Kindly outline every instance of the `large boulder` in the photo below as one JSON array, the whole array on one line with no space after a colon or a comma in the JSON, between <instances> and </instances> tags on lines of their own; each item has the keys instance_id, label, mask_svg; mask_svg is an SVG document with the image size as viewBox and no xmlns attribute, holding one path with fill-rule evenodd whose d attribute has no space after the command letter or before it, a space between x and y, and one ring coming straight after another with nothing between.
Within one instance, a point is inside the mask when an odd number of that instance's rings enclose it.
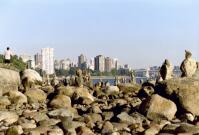
<instances>
[{"instance_id":1,"label":"large boulder","mask_svg":"<svg viewBox=\"0 0 199 135\"><path fill-rule=\"evenodd\" d=\"M6 126L7 125L10 125L18 121L19 116L14 112L4 111L0 111L0 122L4 122Z\"/></svg>"},{"instance_id":2,"label":"large boulder","mask_svg":"<svg viewBox=\"0 0 199 135\"><path fill-rule=\"evenodd\" d=\"M78 98L82 98L82 99L87 101L87 103L91 103L94 102L94 97L89 93L88 89L84 88L79 87L81 88L76 87L74 94L74 95L78 100Z\"/></svg>"},{"instance_id":3,"label":"large boulder","mask_svg":"<svg viewBox=\"0 0 199 135\"><path fill-rule=\"evenodd\" d=\"M194 134L199 134L199 126L195 125L192 125L187 123L184 123L180 124L181 125L177 128L176 128L175 132L178 133L183 133L181 134L185 133Z\"/></svg>"},{"instance_id":4,"label":"large boulder","mask_svg":"<svg viewBox=\"0 0 199 135\"><path fill-rule=\"evenodd\" d=\"M48 114L50 117L54 117L56 118L59 117L57 118L70 117L72 118L79 117L77 110L73 108L61 108L63 109L59 109L53 110L48 112Z\"/></svg>"},{"instance_id":5,"label":"large boulder","mask_svg":"<svg viewBox=\"0 0 199 135\"><path fill-rule=\"evenodd\" d=\"M12 104L14 104L18 106L20 106L28 102L27 97L22 93L18 91L10 91L9 94L9 98Z\"/></svg>"},{"instance_id":6,"label":"large boulder","mask_svg":"<svg viewBox=\"0 0 199 135\"><path fill-rule=\"evenodd\" d=\"M45 92L39 89L29 89L29 90L25 92L26 97L27 96L29 104L30 103L42 103L46 101L47 95Z\"/></svg>"},{"instance_id":7,"label":"large boulder","mask_svg":"<svg viewBox=\"0 0 199 135\"><path fill-rule=\"evenodd\" d=\"M19 135L23 134L23 130L21 126L17 125L19 126L13 126L11 127L6 131L6 135Z\"/></svg>"},{"instance_id":8,"label":"large boulder","mask_svg":"<svg viewBox=\"0 0 199 135\"><path fill-rule=\"evenodd\" d=\"M74 99L75 97L76 99L83 98L81 99L86 100L91 103L92 102L94 101L94 97L90 94L87 88L81 87L68 86L66 87L62 86L57 88L58 94L59 95L64 95Z\"/></svg>"},{"instance_id":9,"label":"large boulder","mask_svg":"<svg viewBox=\"0 0 199 135\"><path fill-rule=\"evenodd\" d=\"M34 84L41 84L42 82L42 78L39 74L39 73L34 70L30 69L25 69L27 70L24 70L21 77L22 83L25 89L31 88Z\"/></svg>"},{"instance_id":10,"label":"large boulder","mask_svg":"<svg viewBox=\"0 0 199 135\"><path fill-rule=\"evenodd\" d=\"M32 120L23 119L25 120L19 120L19 123L20 125L24 130L33 129L37 127L35 121L30 121Z\"/></svg>"},{"instance_id":11,"label":"large boulder","mask_svg":"<svg viewBox=\"0 0 199 135\"><path fill-rule=\"evenodd\" d=\"M75 89L75 87L71 86L61 86L57 88L58 93L59 95L63 95L71 97L73 96Z\"/></svg>"},{"instance_id":12,"label":"large boulder","mask_svg":"<svg viewBox=\"0 0 199 135\"><path fill-rule=\"evenodd\" d=\"M101 132L103 134L110 134L114 132L114 128L111 122L107 121L106 121L103 126L103 128Z\"/></svg>"},{"instance_id":13,"label":"large boulder","mask_svg":"<svg viewBox=\"0 0 199 135\"><path fill-rule=\"evenodd\" d=\"M59 119L49 119L47 120L43 120L39 122L39 125L42 126L54 126L61 122L61 120Z\"/></svg>"},{"instance_id":14,"label":"large boulder","mask_svg":"<svg viewBox=\"0 0 199 135\"><path fill-rule=\"evenodd\" d=\"M118 84L117 86L119 87L120 91L124 92L125 93L131 92L137 94L141 88L141 86L137 84L132 84L128 83L126 84Z\"/></svg>"},{"instance_id":15,"label":"large boulder","mask_svg":"<svg viewBox=\"0 0 199 135\"><path fill-rule=\"evenodd\" d=\"M169 124L171 123L169 121L161 120L163 121L156 122L152 122L147 130L145 130L144 135L154 135L159 134L159 133L163 128L164 127Z\"/></svg>"},{"instance_id":16,"label":"large boulder","mask_svg":"<svg viewBox=\"0 0 199 135\"><path fill-rule=\"evenodd\" d=\"M71 101L70 97L63 95L58 95L50 102L50 106L54 108L64 108L71 107Z\"/></svg>"},{"instance_id":17,"label":"large boulder","mask_svg":"<svg viewBox=\"0 0 199 135\"><path fill-rule=\"evenodd\" d=\"M89 128L85 127L81 127L83 126L79 127L76 129L77 135L95 135Z\"/></svg>"},{"instance_id":18,"label":"large boulder","mask_svg":"<svg viewBox=\"0 0 199 135\"><path fill-rule=\"evenodd\" d=\"M198 70L194 76L194 77L181 78L177 78L165 81L162 82L157 85L156 90L158 93L163 95L164 96L168 97L172 97L174 101L178 106L181 109L186 112L189 112L193 114L198 116L199 114L199 107L198 109L199 103L199 72Z\"/></svg>"},{"instance_id":19,"label":"large boulder","mask_svg":"<svg viewBox=\"0 0 199 135\"><path fill-rule=\"evenodd\" d=\"M105 93L108 95L114 95L119 94L119 88L116 86L107 86L105 90Z\"/></svg>"},{"instance_id":20,"label":"large boulder","mask_svg":"<svg viewBox=\"0 0 199 135\"><path fill-rule=\"evenodd\" d=\"M64 135L64 134L63 130L58 127L53 127L49 132L48 130L48 135Z\"/></svg>"},{"instance_id":21,"label":"large boulder","mask_svg":"<svg viewBox=\"0 0 199 135\"><path fill-rule=\"evenodd\" d=\"M117 115L117 117L119 120L119 122L124 123L129 125L133 124L137 122L133 117L129 115L125 112L120 113L122 114Z\"/></svg>"},{"instance_id":22,"label":"large boulder","mask_svg":"<svg viewBox=\"0 0 199 135\"><path fill-rule=\"evenodd\" d=\"M54 87L52 86L44 86L40 89L42 90L48 94L48 95L52 93L54 93Z\"/></svg>"},{"instance_id":23,"label":"large boulder","mask_svg":"<svg viewBox=\"0 0 199 135\"><path fill-rule=\"evenodd\" d=\"M4 94L10 91L11 90L17 90L20 83L20 77L19 72L13 70L1 68L0 69L0 92L1 90L3 95Z\"/></svg>"},{"instance_id":24,"label":"large boulder","mask_svg":"<svg viewBox=\"0 0 199 135\"><path fill-rule=\"evenodd\" d=\"M154 95L155 90L154 92L154 87L150 86L143 86L141 90L139 91L138 96L139 97L147 98L148 97L152 95L153 93Z\"/></svg>"},{"instance_id":25,"label":"large boulder","mask_svg":"<svg viewBox=\"0 0 199 135\"><path fill-rule=\"evenodd\" d=\"M0 109L4 109L9 105L11 105L11 103L9 99L7 98L9 97L4 96L0 96Z\"/></svg>"},{"instance_id":26,"label":"large boulder","mask_svg":"<svg viewBox=\"0 0 199 135\"><path fill-rule=\"evenodd\" d=\"M160 96L156 94L154 95L151 96L153 97L150 97L143 102L140 107L140 111L147 116L150 120L154 120L156 121L164 119L168 120L172 120L174 117L177 111L177 108L175 103L170 100L167 99Z\"/></svg>"}]
</instances>

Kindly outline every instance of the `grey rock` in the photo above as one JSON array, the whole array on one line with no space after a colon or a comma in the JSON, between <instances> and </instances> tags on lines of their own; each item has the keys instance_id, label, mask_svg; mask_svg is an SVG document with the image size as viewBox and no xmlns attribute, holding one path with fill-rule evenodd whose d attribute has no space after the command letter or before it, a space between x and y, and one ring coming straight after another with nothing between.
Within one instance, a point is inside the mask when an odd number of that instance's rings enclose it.
<instances>
[{"instance_id":1,"label":"grey rock","mask_svg":"<svg viewBox=\"0 0 199 135\"><path fill-rule=\"evenodd\" d=\"M13 104L14 104L18 107L22 106L23 104L28 103L27 97L22 93L18 91L9 91L9 98L12 103Z\"/></svg>"},{"instance_id":2,"label":"grey rock","mask_svg":"<svg viewBox=\"0 0 199 135\"><path fill-rule=\"evenodd\" d=\"M47 94L43 91L39 89L33 89L35 88L31 89L30 89L25 92L25 96L26 95L28 99L28 103L41 103L46 102L47 96Z\"/></svg>"},{"instance_id":3,"label":"grey rock","mask_svg":"<svg viewBox=\"0 0 199 135\"><path fill-rule=\"evenodd\" d=\"M114 114L113 112L104 112L102 113L103 119L104 121L108 121L112 119L111 118L115 115Z\"/></svg>"},{"instance_id":4,"label":"grey rock","mask_svg":"<svg viewBox=\"0 0 199 135\"><path fill-rule=\"evenodd\" d=\"M71 101L70 97L63 95L58 95L50 102L50 106L53 108L67 108L71 107Z\"/></svg>"},{"instance_id":5,"label":"grey rock","mask_svg":"<svg viewBox=\"0 0 199 135\"><path fill-rule=\"evenodd\" d=\"M199 134L199 127L197 126L186 123L182 123L175 131L177 133L188 133L195 134Z\"/></svg>"},{"instance_id":6,"label":"grey rock","mask_svg":"<svg viewBox=\"0 0 199 135\"><path fill-rule=\"evenodd\" d=\"M172 101L162 97L156 94L154 95L146 100L146 101L143 102L140 108L140 109L143 114L146 114L147 118L151 119L152 120L156 120L156 121L164 119L168 120L172 120L174 117L177 111L177 108L174 102L172 102Z\"/></svg>"},{"instance_id":7,"label":"grey rock","mask_svg":"<svg viewBox=\"0 0 199 135\"><path fill-rule=\"evenodd\" d=\"M114 128L111 122L107 121L106 121L103 126L101 133L104 134L110 134L114 132Z\"/></svg>"},{"instance_id":8,"label":"grey rock","mask_svg":"<svg viewBox=\"0 0 199 135\"><path fill-rule=\"evenodd\" d=\"M117 115L117 118L119 118L119 120L121 123L125 123L129 125L134 124L132 123L136 123L135 119L129 115L125 112L120 113L122 114Z\"/></svg>"},{"instance_id":9,"label":"grey rock","mask_svg":"<svg viewBox=\"0 0 199 135\"><path fill-rule=\"evenodd\" d=\"M21 77L22 83L26 91L27 90L30 88L34 88L32 87L37 84L42 84L42 80L43 82L41 75L40 77L39 73L34 70L30 69L25 69L27 70L24 70Z\"/></svg>"},{"instance_id":10,"label":"grey rock","mask_svg":"<svg viewBox=\"0 0 199 135\"><path fill-rule=\"evenodd\" d=\"M199 110L198 106L199 100L199 78L197 77L189 77L185 78L178 78L172 79L162 82L157 85L156 90L163 94L169 97L169 96L173 95L175 97L172 99L175 99L174 102L179 102L178 107L178 108L182 108L186 112L191 113L194 115L198 116L199 114ZM199 74L198 72L195 74Z\"/></svg>"},{"instance_id":11,"label":"grey rock","mask_svg":"<svg viewBox=\"0 0 199 135\"><path fill-rule=\"evenodd\" d=\"M7 93L11 90L18 90L18 86L20 85L20 79L19 72L13 70L2 68L0 68L0 83L1 85L0 90L2 93L3 94Z\"/></svg>"},{"instance_id":12,"label":"grey rock","mask_svg":"<svg viewBox=\"0 0 199 135\"><path fill-rule=\"evenodd\" d=\"M95 135L89 128L85 127L79 127L76 129L77 135Z\"/></svg>"},{"instance_id":13,"label":"grey rock","mask_svg":"<svg viewBox=\"0 0 199 135\"><path fill-rule=\"evenodd\" d=\"M0 122L4 122L5 125L10 125L18 121L19 116L14 112L6 111L0 111Z\"/></svg>"},{"instance_id":14,"label":"grey rock","mask_svg":"<svg viewBox=\"0 0 199 135\"><path fill-rule=\"evenodd\" d=\"M105 90L106 95L114 95L119 94L119 88L116 86L107 86Z\"/></svg>"},{"instance_id":15,"label":"grey rock","mask_svg":"<svg viewBox=\"0 0 199 135\"><path fill-rule=\"evenodd\" d=\"M65 109L58 109L51 111L48 112L48 115L51 117L60 117L58 118L62 117L60 118L65 117L73 117L71 118L77 117L77 113L78 114L76 110L72 108L69 108Z\"/></svg>"},{"instance_id":16,"label":"grey rock","mask_svg":"<svg viewBox=\"0 0 199 135\"><path fill-rule=\"evenodd\" d=\"M9 99L7 98L9 97L4 96L0 96L0 109L4 109L8 106L12 104L11 103Z\"/></svg>"},{"instance_id":17,"label":"grey rock","mask_svg":"<svg viewBox=\"0 0 199 135\"><path fill-rule=\"evenodd\" d=\"M185 59L182 63L180 67L182 73L182 77L192 77L195 73L197 69L197 62L190 57L192 57L192 53L186 50L185 51Z\"/></svg>"},{"instance_id":18,"label":"grey rock","mask_svg":"<svg viewBox=\"0 0 199 135\"><path fill-rule=\"evenodd\" d=\"M57 127L52 128L54 129L50 129L50 131L48 131L48 135L64 135L64 134L63 130Z\"/></svg>"},{"instance_id":19,"label":"grey rock","mask_svg":"<svg viewBox=\"0 0 199 135\"><path fill-rule=\"evenodd\" d=\"M171 133L175 134L175 130L179 127L180 127L180 124L169 124L165 126L161 131L161 133Z\"/></svg>"},{"instance_id":20,"label":"grey rock","mask_svg":"<svg viewBox=\"0 0 199 135\"><path fill-rule=\"evenodd\" d=\"M49 94L54 92L54 87L50 86L44 86L40 88L42 89L40 90L42 90L46 93Z\"/></svg>"},{"instance_id":21,"label":"grey rock","mask_svg":"<svg viewBox=\"0 0 199 135\"><path fill-rule=\"evenodd\" d=\"M150 128L145 131L144 134L145 135L153 135L157 134L161 131L164 126L170 124L170 122L166 121L161 121L158 123L151 123Z\"/></svg>"},{"instance_id":22,"label":"grey rock","mask_svg":"<svg viewBox=\"0 0 199 135\"><path fill-rule=\"evenodd\" d=\"M37 127L36 124L34 120L29 120L25 118L21 117L22 118L19 118L18 122L22 128L22 129L26 130L29 129L33 129Z\"/></svg>"},{"instance_id":23,"label":"grey rock","mask_svg":"<svg viewBox=\"0 0 199 135\"><path fill-rule=\"evenodd\" d=\"M59 95L63 95L67 96L72 97L76 88L72 86L66 86L68 87L63 86L61 86L57 88L58 93Z\"/></svg>"},{"instance_id":24,"label":"grey rock","mask_svg":"<svg viewBox=\"0 0 199 135\"><path fill-rule=\"evenodd\" d=\"M46 127L54 126L61 122L61 120L59 119L49 119L47 120L43 120L39 122L39 125L42 126L48 126Z\"/></svg>"}]
</instances>

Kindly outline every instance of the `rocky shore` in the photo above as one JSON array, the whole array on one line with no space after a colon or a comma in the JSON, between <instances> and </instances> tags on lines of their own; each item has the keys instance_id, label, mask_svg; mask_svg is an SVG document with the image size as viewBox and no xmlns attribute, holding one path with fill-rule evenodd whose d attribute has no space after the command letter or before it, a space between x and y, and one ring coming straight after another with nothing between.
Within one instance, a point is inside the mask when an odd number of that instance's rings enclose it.
<instances>
[{"instance_id":1,"label":"rocky shore","mask_svg":"<svg viewBox=\"0 0 199 135\"><path fill-rule=\"evenodd\" d=\"M50 85L42 82L42 78L34 70L26 69L20 77L19 72L7 69L0 68L0 83L1 87L0 92L0 135L135 135L157 135L155 134L164 135L186 135L199 134L199 71L198 66L194 75L181 78L171 78L156 82L156 83L148 81L140 85L132 83L126 84L119 84L116 86L98 84L92 87L89 83L89 76L82 77L81 70L77 71L77 74L72 82L66 84L62 82L58 82L54 77Z\"/></svg>"},{"instance_id":2,"label":"rocky shore","mask_svg":"<svg viewBox=\"0 0 199 135\"><path fill-rule=\"evenodd\" d=\"M28 135L95 135L129 135L138 134L153 135L158 134L162 135L183 134L199 134L199 122L198 118L199 112L199 72L196 72L195 77L181 78L176 78L160 82L155 85L155 84L149 82L145 83L141 86L136 84L120 84L117 86L100 87L95 87L92 89L85 86L81 87L77 86L65 86L60 83L54 86L48 85L37 85L25 91L21 84L19 88L11 90L7 89L1 89L0 104L0 134L13 135L27 134ZM17 84L19 76L16 76L16 72L5 69L0 69L0 73L8 72L14 75L12 81L8 80L2 81L1 85L5 84L10 81L10 85Z\"/></svg>"}]
</instances>

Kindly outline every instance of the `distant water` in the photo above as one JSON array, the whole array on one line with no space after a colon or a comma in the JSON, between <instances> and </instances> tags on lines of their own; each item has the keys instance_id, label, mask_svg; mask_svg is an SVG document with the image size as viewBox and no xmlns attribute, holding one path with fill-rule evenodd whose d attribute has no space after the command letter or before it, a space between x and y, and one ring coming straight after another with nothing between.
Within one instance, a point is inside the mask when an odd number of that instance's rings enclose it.
<instances>
[{"instance_id":1,"label":"distant water","mask_svg":"<svg viewBox=\"0 0 199 135\"><path fill-rule=\"evenodd\" d=\"M109 82L112 86L113 85L115 84L115 79L93 79L93 84L95 84L101 80L103 83ZM142 79L144 82L148 80L147 79L146 77L138 77L140 78L136 78L136 81L139 85ZM126 79L126 83L128 83L130 80L131 79Z\"/></svg>"}]
</instances>

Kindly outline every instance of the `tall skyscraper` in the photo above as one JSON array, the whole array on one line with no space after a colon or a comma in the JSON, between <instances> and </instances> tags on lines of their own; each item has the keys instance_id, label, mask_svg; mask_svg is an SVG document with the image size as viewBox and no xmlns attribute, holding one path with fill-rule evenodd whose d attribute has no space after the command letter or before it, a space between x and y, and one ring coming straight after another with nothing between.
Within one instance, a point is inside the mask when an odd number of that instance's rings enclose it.
<instances>
[{"instance_id":1,"label":"tall skyscraper","mask_svg":"<svg viewBox=\"0 0 199 135\"><path fill-rule=\"evenodd\" d=\"M35 67L36 68L40 68L41 70L42 59L42 55L39 53L38 53L34 55Z\"/></svg>"},{"instance_id":2,"label":"tall skyscraper","mask_svg":"<svg viewBox=\"0 0 199 135\"><path fill-rule=\"evenodd\" d=\"M117 58L114 58L113 61L112 67L113 65L112 69L113 68L118 70L119 69L119 65L118 60Z\"/></svg>"},{"instance_id":3,"label":"tall skyscraper","mask_svg":"<svg viewBox=\"0 0 199 135\"><path fill-rule=\"evenodd\" d=\"M82 53L79 57L78 55L78 67L82 69L85 68L87 68L87 61L86 63L87 59L86 61L86 55L85 57Z\"/></svg>"},{"instance_id":4,"label":"tall skyscraper","mask_svg":"<svg viewBox=\"0 0 199 135\"><path fill-rule=\"evenodd\" d=\"M44 48L41 50L42 60L42 70L46 72L46 74L54 74L54 49L52 48Z\"/></svg>"},{"instance_id":5,"label":"tall skyscraper","mask_svg":"<svg viewBox=\"0 0 199 135\"><path fill-rule=\"evenodd\" d=\"M91 59L87 61L88 65L88 68L92 70L94 70L95 66L94 58L89 58Z\"/></svg>"},{"instance_id":6,"label":"tall skyscraper","mask_svg":"<svg viewBox=\"0 0 199 135\"><path fill-rule=\"evenodd\" d=\"M105 72L111 72L113 65L112 64L113 60L109 57L106 57L105 60Z\"/></svg>"},{"instance_id":7,"label":"tall skyscraper","mask_svg":"<svg viewBox=\"0 0 199 135\"><path fill-rule=\"evenodd\" d=\"M104 56L100 55L99 55L95 57L95 70L97 71L104 72L105 68L105 61Z\"/></svg>"}]
</instances>

